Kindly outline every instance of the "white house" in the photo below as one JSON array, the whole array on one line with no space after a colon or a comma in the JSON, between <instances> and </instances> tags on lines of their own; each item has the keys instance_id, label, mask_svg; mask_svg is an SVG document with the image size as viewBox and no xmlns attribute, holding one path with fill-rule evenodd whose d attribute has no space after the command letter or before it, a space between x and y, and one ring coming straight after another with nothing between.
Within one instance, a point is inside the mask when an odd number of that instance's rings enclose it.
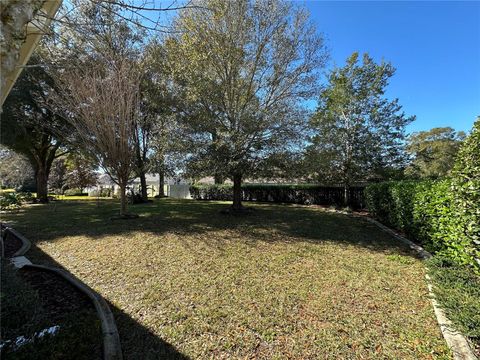
<instances>
[{"instance_id":1,"label":"white house","mask_svg":"<svg viewBox=\"0 0 480 360\"><path fill-rule=\"evenodd\" d=\"M190 198L189 188L190 184L188 181L180 177L165 177L164 182L164 194L173 198ZM85 189L85 191L91 194L102 189L110 189L113 194L117 194L119 190L119 186L113 182L107 174L101 174L98 179L97 186ZM160 179L158 174L147 174L146 177L148 196L153 197L159 194ZM129 189L133 189L135 191L139 191L141 184L139 178L134 178L129 184Z\"/></svg>"}]
</instances>

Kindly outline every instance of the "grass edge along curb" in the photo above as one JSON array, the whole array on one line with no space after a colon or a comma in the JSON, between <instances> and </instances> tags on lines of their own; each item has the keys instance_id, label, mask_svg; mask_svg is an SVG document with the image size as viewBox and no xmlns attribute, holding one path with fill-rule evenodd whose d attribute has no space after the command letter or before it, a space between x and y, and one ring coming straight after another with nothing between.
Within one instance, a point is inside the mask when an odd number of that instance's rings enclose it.
<instances>
[{"instance_id":1,"label":"grass edge along curb","mask_svg":"<svg viewBox=\"0 0 480 360\"><path fill-rule=\"evenodd\" d=\"M455 360L478 360L465 336L461 333L455 330L451 321L446 316L436 299L433 289L432 281L429 275L425 276L430 299L434 310L435 315L443 336L452 352ZM407 245L412 249L418 253L422 260L430 259L432 255L421 247L408 239L400 235L391 229L374 219L369 217L360 217L375 225L381 229Z\"/></svg>"},{"instance_id":2,"label":"grass edge along curb","mask_svg":"<svg viewBox=\"0 0 480 360\"><path fill-rule=\"evenodd\" d=\"M103 356L104 360L123 360L120 339L118 331L113 314L110 308L105 300L102 296L80 280L65 270L48 266L33 264L26 264L25 267L51 272L61 277L67 281L80 291L84 293L93 303L101 323L103 338ZM22 243L22 247L16 252L12 258L25 255L31 246L31 242L20 233L3 223L4 227L4 234L10 233L18 238ZM2 243L2 255L3 253L3 241Z\"/></svg>"}]
</instances>

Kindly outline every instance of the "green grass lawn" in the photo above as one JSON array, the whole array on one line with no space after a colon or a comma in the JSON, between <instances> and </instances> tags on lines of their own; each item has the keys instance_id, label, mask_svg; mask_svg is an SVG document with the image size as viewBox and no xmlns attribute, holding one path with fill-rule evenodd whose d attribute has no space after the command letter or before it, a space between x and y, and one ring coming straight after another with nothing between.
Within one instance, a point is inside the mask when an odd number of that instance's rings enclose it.
<instances>
[{"instance_id":1,"label":"green grass lawn","mask_svg":"<svg viewBox=\"0 0 480 360\"><path fill-rule=\"evenodd\" d=\"M126 359L152 359L183 356L195 359L257 358L262 359L364 358L393 359L451 358L435 319L426 289L424 264L397 241L364 220L324 211L318 207L254 204L255 212L242 218L219 214L225 203L162 199L149 204L131 206L131 211L140 214L140 219L108 221L119 205L113 201L63 201L56 204L30 206L2 217L36 244L28 256L38 263L58 263L103 295L111 304L115 314Z\"/></svg>"},{"instance_id":2,"label":"green grass lawn","mask_svg":"<svg viewBox=\"0 0 480 360\"><path fill-rule=\"evenodd\" d=\"M471 346L478 358L480 358L480 277L470 268L454 264L449 260L436 255L427 263L429 270L429 274L433 280L434 290L437 299L449 319L453 322L456 330L461 331L463 335L467 336L471 342Z\"/></svg>"}]
</instances>

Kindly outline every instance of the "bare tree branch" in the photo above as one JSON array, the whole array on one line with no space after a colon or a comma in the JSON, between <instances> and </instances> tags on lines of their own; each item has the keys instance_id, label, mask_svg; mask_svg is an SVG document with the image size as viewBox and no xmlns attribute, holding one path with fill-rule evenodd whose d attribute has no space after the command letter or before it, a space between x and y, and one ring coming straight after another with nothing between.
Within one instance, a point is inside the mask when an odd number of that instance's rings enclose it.
<instances>
[{"instance_id":1,"label":"bare tree branch","mask_svg":"<svg viewBox=\"0 0 480 360\"><path fill-rule=\"evenodd\" d=\"M134 176L135 160L135 126L139 112L139 75L132 63L124 59L114 59L113 66L106 69L100 68L77 68L62 73L58 79L63 91L61 96L53 98L54 104L68 114L67 118L75 128L77 134L85 150L91 155L119 186L121 190L121 216L126 215L126 199L125 190L130 179Z\"/></svg>"}]
</instances>

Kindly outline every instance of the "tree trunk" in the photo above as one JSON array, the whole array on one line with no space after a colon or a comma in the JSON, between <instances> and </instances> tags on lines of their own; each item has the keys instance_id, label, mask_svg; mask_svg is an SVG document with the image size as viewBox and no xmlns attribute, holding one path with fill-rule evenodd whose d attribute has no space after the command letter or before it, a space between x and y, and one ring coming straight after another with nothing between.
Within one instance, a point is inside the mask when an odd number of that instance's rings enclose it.
<instances>
[{"instance_id":1,"label":"tree trunk","mask_svg":"<svg viewBox=\"0 0 480 360\"><path fill-rule=\"evenodd\" d=\"M120 189L120 197L121 205L120 212L120 216L122 216L126 215L127 211L126 186L125 184L121 184L119 185Z\"/></svg>"},{"instance_id":2,"label":"tree trunk","mask_svg":"<svg viewBox=\"0 0 480 360\"><path fill-rule=\"evenodd\" d=\"M140 180L140 189L142 200L142 201L147 202L148 200L148 194L146 180L145 159L142 155L142 151L140 143L140 141L138 138L138 128L137 130L136 153L136 157L137 175L139 176Z\"/></svg>"},{"instance_id":3,"label":"tree trunk","mask_svg":"<svg viewBox=\"0 0 480 360\"><path fill-rule=\"evenodd\" d=\"M52 147L49 144L48 138L44 138L44 144L41 148L36 150L32 157L30 158L33 169L34 167L36 185L37 187L37 198L39 202L44 203L48 203L48 181L51 168L53 161L54 161L56 152L59 146L58 144Z\"/></svg>"},{"instance_id":4,"label":"tree trunk","mask_svg":"<svg viewBox=\"0 0 480 360\"><path fill-rule=\"evenodd\" d=\"M344 206L349 206L350 202L350 186L349 184L345 184L344 187Z\"/></svg>"},{"instance_id":5,"label":"tree trunk","mask_svg":"<svg viewBox=\"0 0 480 360\"><path fill-rule=\"evenodd\" d=\"M43 164L37 164L35 173L37 190L37 198L39 202L43 203L47 203L48 201L48 172L46 166Z\"/></svg>"},{"instance_id":6,"label":"tree trunk","mask_svg":"<svg viewBox=\"0 0 480 360\"><path fill-rule=\"evenodd\" d=\"M240 174L235 174L233 177L233 201L232 208L235 210L240 210L243 208L242 203L242 189L241 191L242 175Z\"/></svg>"},{"instance_id":7,"label":"tree trunk","mask_svg":"<svg viewBox=\"0 0 480 360\"><path fill-rule=\"evenodd\" d=\"M164 187L165 183L165 178L164 173L165 172L161 171L159 173L159 197L165 197Z\"/></svg>"},{"instance_id":8,"label":"tree trunk","mask_svg":"<svg viewBox=\"0 0 480 360\"><path fill-rule=\"evenodd\" d=\"M223 176L219 175L220 174L215 174L214 177L214 183L218 185L220 185L224 183L224 179Z\"/></svg>"},{"instance_id":9,"label":"tree trunk","mask_svg":"<svg viewBox=\"0 0 480 360\"><path fill-rule=\"evenodd\" d=\"M148 200L148 192L146 180L146 175L142 170L139 175L141 186L141 192L142 200L145 202L149 201Z\"/></svg>"}]
</instances>

